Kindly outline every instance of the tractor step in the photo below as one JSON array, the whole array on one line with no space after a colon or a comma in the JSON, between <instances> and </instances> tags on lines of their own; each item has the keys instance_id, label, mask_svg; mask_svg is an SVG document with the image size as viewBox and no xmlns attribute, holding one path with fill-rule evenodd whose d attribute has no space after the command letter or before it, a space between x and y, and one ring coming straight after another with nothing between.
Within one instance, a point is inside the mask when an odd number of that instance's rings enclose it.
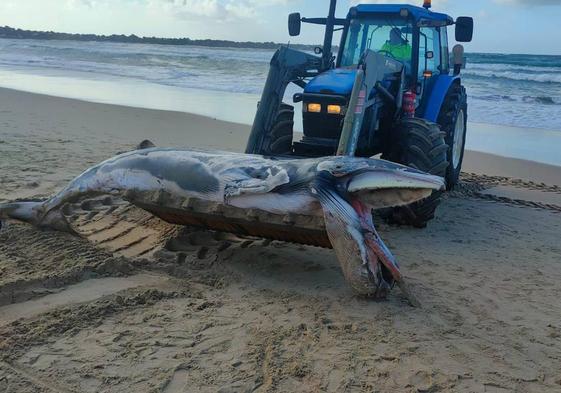
<instances>
[{"instance_id":1,"label":"tractor step","mask_svg":"<svg viewBox=\"0 0 561 393\"><path fill-rule=\"evenodd\" d=\"M295 154L300 156L307 157L330 156L335 154L338 144L338 139L322 138L317 138L306 136L304 136L302 140L298 142L294 142L293 147Z\"/></svg>"}]
</instances>

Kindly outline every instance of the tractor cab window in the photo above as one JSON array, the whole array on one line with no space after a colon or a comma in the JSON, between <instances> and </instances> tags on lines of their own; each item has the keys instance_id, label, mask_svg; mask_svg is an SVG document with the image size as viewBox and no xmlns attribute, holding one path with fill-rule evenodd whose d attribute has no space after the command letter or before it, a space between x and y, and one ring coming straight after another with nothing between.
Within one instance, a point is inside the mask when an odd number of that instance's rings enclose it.
<instances>
[{"instance_id":1,"label":"tractor cab window","mask_svg":"<svg viewBox=\"0 0 561 393\"><path fill-rule=\"evenodd\" d=\"M358 64L361 57L364 52L369 49L395 59L404 63L409 72L412 56L412 28L403 19L393 18L361 18L351 20L348 30L341 59L341 66L353 66Z\"/></svg>"},{"instance_id":2,"label":"tractor cab window","mask_svg":"<svg viewBox=\"0 0 561 393\"><path fill-rule=\"evenodd\" d=\"M423 74L426 72L431 72L433 76L441 73L441 49L439 28L428 28L424 27L420 29L419 48L419 74L420 78L424 78Z\"/></svg>"},{"instance_id":3,"label":"tractor cab window","mask_svg":"<svg viewBox=\"0 0 561 393\"><path fill-rule=\"evenodd\" d=\"M442 62L441 69L442 73L448 73L450 68L449 53L448 42L447 27L443 26L445 27L440 27L441 49L441 64Z\"/></svg>"}]
</instances>

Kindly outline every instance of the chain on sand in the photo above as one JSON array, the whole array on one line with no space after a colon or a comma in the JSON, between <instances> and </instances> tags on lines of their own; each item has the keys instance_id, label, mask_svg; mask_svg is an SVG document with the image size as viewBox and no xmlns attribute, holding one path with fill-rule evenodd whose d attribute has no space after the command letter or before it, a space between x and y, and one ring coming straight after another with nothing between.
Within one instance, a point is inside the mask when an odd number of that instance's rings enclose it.
<instances>
[{"instance_id":1,"label":"chain on sand","mask_svg":"<svg viewBox=\"0 0 561 393\"><path fill-rule=\"evenodd\" d=\"M451 193L447 194L452 197L470 197L522 207L527 207L552 211L557 213L561 213L561 206L557 205L540 202L516 199L485 193L482 191L498 186L509 186L524 189L552 193L561 194L561 187L556 185L550 185L517 179L495 176L482 175L470 173L462 173L461 182Z\"/></svg>"}]
</instances>

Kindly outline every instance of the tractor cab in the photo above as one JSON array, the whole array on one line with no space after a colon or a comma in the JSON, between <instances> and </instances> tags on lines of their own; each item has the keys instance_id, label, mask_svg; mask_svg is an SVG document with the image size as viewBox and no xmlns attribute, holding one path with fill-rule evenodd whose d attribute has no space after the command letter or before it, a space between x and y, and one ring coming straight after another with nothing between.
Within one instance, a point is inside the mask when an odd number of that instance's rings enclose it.
<instances>
[{"instance_id":1,"label":"tractor cab","mask_svg":"<svg viewBox=\"0 0 561 393\"><path fill-rule=\"evenodd\" d=\"M350 10L344 30L336 64L337 68L352 68L356 69L360 62L362 54L370 50L402 63L404 67L406 80L405 87L411 87L417 84L421 88L429 72L436 74L449 72L449 62L447 28L454 23L453 19L447 15L428 11L427 9L413 6L387 5L359 5Z\"/></svg>"},{"instance_id":2,"label":"tractor cab","mask_svg":"<svg viewBox=\"0 0 561 393\"><path fill-rule=\"evenodd\" d=\"M446 179L448 190L458 183L463 157L467 123L467 93L461 81L461 70L465 64L463 45L456 45L452 51L454 60L449 61L448 28L455 24L455 37L457 42L470 42L473 34L473 19L469 17L453 18L445 14L431 11L431 0L424 0L423 7L395 4L361 4L351 8L345 18L335 17L337 0L330 0L329 12L326 18L306 18L297 13L289 15L288 27L290 36L300 35L302 23L325 25L324 45L315 49L315 55L283 46L276 52L271 61L269 73L245 152L272 156L311 157L334 155L352 155L369 157L380 154L385 159L410 166ZM413 207L407 207L404 221L421 227L433 216L438 200L437 194ZM293 83L303 89L292 98L294 103L302 102L303 138L293 132L294 106L282 101L289 83ZM337 54L332 52L333 32L341 30L342 35Z\"/></svg>"},{"instance_id":3,"label":"tractor cab","mask_svg":"<svg viewBox=\"0 0 561 393\"><path fill-rule=\"evenodd\" d=\"M454 20L448 15L432 12L425 8L408 5L382 5L362 4L351 8L344 22L339 19L343 32L336 61L330 68L308 82L301 97L303 102L303 123L304 136L303 140L294 144L296 152L303 155L334 154L338 144L342 129L342 119L346 114L349 99L354 85L356 72L367 50L378 54L376 67L386 68L388 72L379 83L394 96L400 96L406 91L415 92L415 112L421 117L427 103L427 98L439 75L450 75L450 69L447 27L454 24ZM383 129L379 135L374 135L380 125L391 122L395 111L391 107L386 110L379 107L374 109L379 120L375 125L368 121L363 122L365 128L361 134L362 143L357 146L359 155L371 155L382 153L384 147L381 139L387 139ZM379 100L380 107L384 104L384 100ZM366 116L372 117L371 113L365 113ZM325 47L321 51L325 53Z\"/></svg>"}]
</instances>

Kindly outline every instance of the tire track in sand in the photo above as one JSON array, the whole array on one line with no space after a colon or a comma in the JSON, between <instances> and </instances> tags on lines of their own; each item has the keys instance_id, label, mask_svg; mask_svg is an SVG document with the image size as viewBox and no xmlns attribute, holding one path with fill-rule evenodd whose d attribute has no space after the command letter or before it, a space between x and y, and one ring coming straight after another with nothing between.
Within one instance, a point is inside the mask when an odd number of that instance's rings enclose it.
<instances>
[{"instance_id":1,"label":"tire track in sand","mask_svg":"<svg viewBox=\"0 0 561 393\"><path fill-rule=\"evenodd\" d=\"M467 197L480 199L492 202L502 203L514 206L546 210L556 213L561 213L561 205L533 200L522 199L498 195L486 191L498 186L502 186L553 194L561 195L561 187L554 185L548 185L544 183L539 183L504 177L481 175L469 173L462 173L461 181L455 190L448 193L449 196L456 197Z\"/></svg>"}]
</instances>

